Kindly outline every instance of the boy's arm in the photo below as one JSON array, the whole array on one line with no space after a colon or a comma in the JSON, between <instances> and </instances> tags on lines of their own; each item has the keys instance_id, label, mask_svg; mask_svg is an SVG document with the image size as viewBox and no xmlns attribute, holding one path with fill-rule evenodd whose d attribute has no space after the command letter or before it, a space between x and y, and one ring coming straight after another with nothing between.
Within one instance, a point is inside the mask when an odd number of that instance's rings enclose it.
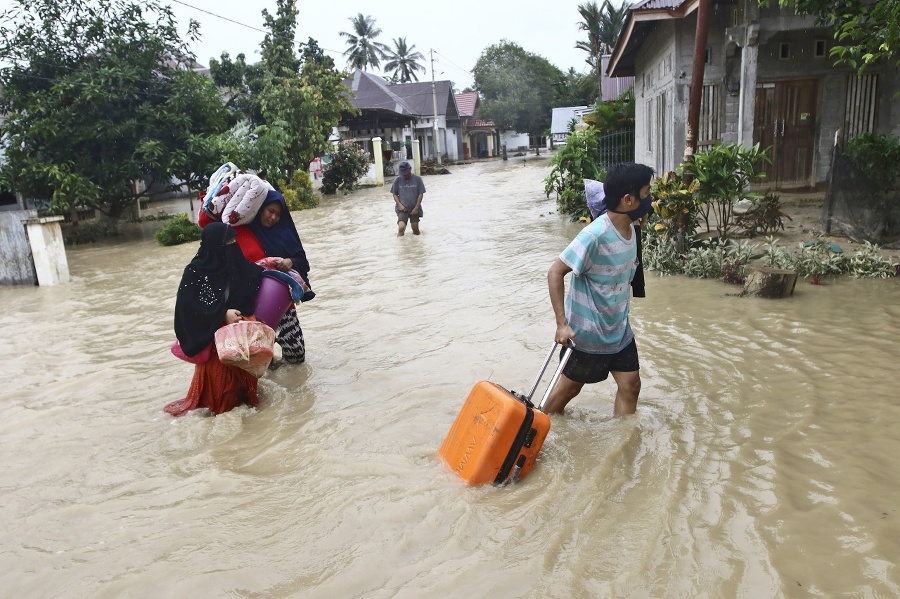
<instances>
[{"instance_id":1,"label":"boy's arm","mask_svg":"<svg viewBox=\"0 0 900 599\"><path fill-rule=\"evenodd\" d=\"M565 302L564 297L565 293L564 278L572 269L558 258L555 259L548 272L548 286L551 303L553 309L556 325L555 342L562 344L566 344L570 338L576 341L574 332L567 322L565 315Z\"/></svg>"}]
</instances>

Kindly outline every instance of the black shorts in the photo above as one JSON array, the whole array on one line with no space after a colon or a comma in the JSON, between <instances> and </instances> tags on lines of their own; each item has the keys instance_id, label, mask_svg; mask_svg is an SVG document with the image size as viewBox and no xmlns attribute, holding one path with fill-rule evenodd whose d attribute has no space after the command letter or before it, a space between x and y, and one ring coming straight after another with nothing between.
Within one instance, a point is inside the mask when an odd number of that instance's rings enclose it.
<instances>
[{"instance_id":1,"label":"black shorts","mask_svg":"<svg viewBox=\"0 0 900 599\"><path fill-rule=\"evenodd\" d=\"M592 354L573 349L573 355L569 360L563 372L566 377L576 382L587 384L596 383L607 379L610 372L630 372L639 370L639 359L635 340L633 339L630 344L616 354ZM564 348L560 353L560 359L563 354Z\"/></svg>"}]
</instances>

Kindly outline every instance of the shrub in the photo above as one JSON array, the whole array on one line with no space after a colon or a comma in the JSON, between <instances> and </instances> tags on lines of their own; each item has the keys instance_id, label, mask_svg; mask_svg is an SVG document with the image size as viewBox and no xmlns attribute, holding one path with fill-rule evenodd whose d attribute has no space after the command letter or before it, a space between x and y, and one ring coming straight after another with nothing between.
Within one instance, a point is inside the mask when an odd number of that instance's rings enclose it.
<instances>
[{"instance_id":1,"label":"shrub","mask_svg":"<svg viewBox=\"0 0 900 599\"><path fill-rule=\"evenodd\" d=\"M711 230L709 220L709 210L715 213L718 233L725 239L734 223L733 207L736 202L745 198L758 200L761 196L746 191L752 179L765 177L765 173L758 169L765 162L771 162L765 150L760 150L759 143L748 149L737 143L723 144L719 143L702 152L695 154L691 168L699 184L697 195L705 205L704 219L707 227L707 232Z\"/></svg>"},{"instance_id":2,"label":"shrub","mask_svg":"<svg viewBox=\"0 0 900 599\"><path fill-rule=\"evenodd\" d=\"M791 220L790 216L782 211L779 196L770 191L761 198L753 201L753 206L744 214L735 217L735 225L743 229L744 234L753 237L760 233L766 234L785 229L783 218Z\"/></svg>"},{"instance_id":3,"label":"shrub","mask_svg":"<svg viewBox=\"0 0 900 599\"><path fill-rule=\"evenodd\" d=\"M568 135L566 143L550 161L551 170L545 181L545 195L549 198L551 193L556 193L560 212L571 215L574 221L582 217L591 218L586 202L583 179L604 180L605 172L600 166L597 132L592 126L582 130L578 130Z\"/></svg>"},{"instance_id":4,"label":"shrub","mask_svg":"<svg viewBox=\"0 0 900 599\"><path fill-rule=\"evenodd\" d=\"M669 239L651 229L645 228L644 233L642 251L642 259L644 268L666 274L680 274L683 270L683 257L678 251L675 244Z\"/></svg>"},{"instance_id":5,"label":"shrub","mask_svg":"<svg viewBox=\"0 0 900 599\"><path fill-rule=\"evenodd\" d=\"M96 242L99 239L110 237L118 236L118 230L114 223L106 219L99 219L95 222L72 226L64 236L64 242L67 244L76 245Z\"/></svg>"},{"instance_id":6,"label":"shrub","mask_svg":"<svg viewBox=\"0 0 900 599\"><path fill-rule=\"evenodd\" d=\"M318 195L313 191L311 179L307 171L297 170L294 174L290 183L283 181L279 181L279 185L288 208L291 211L297 211L315 207L319 205L320 199Z\"/></svg>"},{"instance_id":7,"label":"shrub","mask_svg":"<svg viewBox=\"0 0 900 599\"><path fill-rule=\"evenodd\" d=\"M202 230L195 224L190 221L186 213L181 213L174 217L167 224L157 231L155 237L158 244L165 246L170 246L198 240L200 239Z\"/></svg>"},{"instance_id":8,"label":"shrub","mask_svg":"<svg viewBox=\"0 0 900 599\"><path fill-rule=\"evenodd\" d=\"M858 172L871 181L885 188L890 189L900 185L900 138L887 136L876 133L866 133L848 141L844 150L844 155Z\"/></svg>"},{"instance_id":9,"label":"shrub","mask_svg":"<svg viewBox=\"0 0 900 599\"><path fill-rule=\"evenodd\" d=\"M654 213L650 220L653 229L665 238L672 240L679 238L683 247L690 244L697 226L697 208L701 202L696 195L700 184L695 178L688 186L683 183L681 168L677 171L670 171L654 179L651 183L651 194L654 199Z\"/></svg>"},{"instance_id":10,"label":"shrub","mask_svg":"<svg viewBox=\"0 0 900 599\"><path fill-rule=\"evenodd\" d=\"M856 252L855 255L847 260L847 269L851 276L855 278L886 278L897 275L900 266L881 256L878 251L879 246L866 242L864 248Z\"/></svg>"},{"instance_id":11,"label":"shrub","mask_svg":"<svg viewBox=\"0 0 900 599\"><path fill-rule=\"evenodd\" d=\"M356 182L368 172L369 166L369 160L366 152L350 142L340 142L332 155L332 160L323 173L322 192L326 194L335 194L338 189L348 192L355 188Z\"/></svg>"}]
</instances>

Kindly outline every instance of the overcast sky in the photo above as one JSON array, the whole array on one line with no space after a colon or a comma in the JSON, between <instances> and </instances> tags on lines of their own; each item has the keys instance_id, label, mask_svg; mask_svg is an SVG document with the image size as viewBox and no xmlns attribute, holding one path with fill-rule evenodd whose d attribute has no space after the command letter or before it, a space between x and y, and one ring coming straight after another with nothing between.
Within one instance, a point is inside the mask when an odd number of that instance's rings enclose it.
<instances>
[{"instance_id":1,"label":"overcast sky","mask_svg":"<svg viewBox=\"0 0 900 599\"><path fill-rule=\"evenodd\" d=\"M393 38L403 37L426 57L425 65L428 70L419 80L431 80L429 49L435 50L435 78L452 80L459 91L472 84L470 71L484 48L505 39L516 42L529 52L541 55L564 71L573 66L578 72L586 72L585 53L574 48L576 41L587 37L577 27L580 17L576 7L585 0L458 0L451 2L373 2L369 0L298 0L297 41L305 41L312 36L334 60L338 68L346 68L346 59L342 56L347 44L338 32L351 30L350 18L359 13L373 16L382 33L378 40L392 47ZM261 11L266 7L274 16L276 0L186 0L182 2L163 0L170 3L183 28L191 18L201 22L201 40L194 49L200 63L208 65L209 59L227 51L233 57L243 52L249 61L257 61L259 45L264 35Z\"/></svg>"}]
</instances>

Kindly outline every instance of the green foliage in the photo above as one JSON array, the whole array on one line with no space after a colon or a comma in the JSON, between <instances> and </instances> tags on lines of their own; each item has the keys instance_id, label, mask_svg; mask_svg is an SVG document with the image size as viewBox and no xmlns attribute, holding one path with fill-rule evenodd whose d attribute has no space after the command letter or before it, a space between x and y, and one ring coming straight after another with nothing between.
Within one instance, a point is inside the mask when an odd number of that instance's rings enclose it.
<instances>
[{"instance_id":1,"label":"green foliage","mask_svg":"<svg viewBox=\"0 0 900 599\"><path fill-rule=\"evenodd\" d=\"M679 274L683 272L684 257L678 250L675 244L669 239L645 227L644 232L642 251L643 266L648 270L655 271L665 275L674 274Z\"/></svg>"},{"instance_id":2,"label":"green foliage","mask_svg":"<svg viewBox=\"0 0 900 599\"><path fill-rule=\"evenodd\" d=\"M723 275L724 248L722 242L705 242L699 246L690 248L684 257L683 273L689 277L704 278L721 278Z\"/></svg>"},{"instance_id":3,"label":"green foliage","mask_svg":"<svg viewBox=\"0 0 900 599\"><path fill-rule=\"evenodd\" d=\"M810 243L802 243L798 244L799 252L791 257L791 269L804 278L811 278L814 284L819 284L823 276L838 276L846 271L846 260L843 254L834 252L829 244L820 239Z\"/></svg>"},{"instance_id":4,"label":"green foliage","mask_svg":"<svg viewBox=\"0 0 900 599\"><path fill-rule=\"evenodd\" d=\"M165 246L170 246L199 240L201 237L202 229L190 221L186 213L181 213L172 219L165 225L157 231L155 237L158 244Z\"/></svg>"},{"instance_id":5,"label":"green foliage","mask_svg":"<svg viewBox=\"0 0 900 599\"><path fill-rule=\"evenodd\" d=\"M632 90L628 90L617 99L604 102L597 101L592 112L584 115L583 120L590 125L594 126L601 134L613 133L626 129L633 129L635 125L635 98Z\"/></svg>"},{"instance_id":6,"label":"green foliage","mask_svg":"<svg viewBox=\"0 0 900 599\"><path fill-rule=\"evenodd\" d=\"M583 179L603 180L606 174L600 166L597 131L590 127L572 133L567 136L567 141L550 160L551 170L545 181L545 194L549 198L551 193L556 193L559 208L562 213L571 215L575 219L584 217L591 218L586 202Z\"/></svg>"},{"instance_id":7,"label":"green foliage","mask_svg":"<svg viewBox=\"0 0 900 599\"><path fill-rule=\"evenodd\" d=\"M97 221L70 227L64 234L64 242L68 245L81 245L89 243L93 243L101 239L118 236L118 229L107 219L97 219Z\"/></svg>"},{"instance_id":8,"label":"green foliage","mask_svg":"<svg viewBox=\"0 0 900 599\"><path fill-rule=\"evenodd\" d=\"M864 249L858 251L850 258L846 262L846 268L852 277L857 278L887 278L899 275L900 265L894 263L880 255L878 246L865 241Z\"/></svg>"},{"instance_id":9,"label":"green foliage","mask_svg":"<svg viewBox=\"0 0 900 599\"><path fill-rule=\"evenodd\" d=\"M369 166L369 161L367 153L351 142L341 142L332 153L332 161L325 169L323 175L322 190L323 194L335 194L339 188L346 193L355 188L356 182L368 172Z\"/></svg>"},{"instance_id":10,"label":"green foliage","mask_svg":"<svg viewBox=\"0 0 900 599\"><path fill-rule=\"evenodd\" d=\"M601 56L611 53L623 25L628 7L627 3L623 3L617 8L608 0L604 0L602 6L592 0L578 5L578 11L583 20L578 23L578 29L587 32L587 40L577 41L575 47L584 51L588 54L585 61L591 68L594 91L595 97L602 97L601 89L602 79L601 69L602 65Z\"/></svg>"},{"instance_id":11,"label":"green foliage","mask_svg":"<svg viewBox=\"0 0 900 599\"><path fill-rule=\"evenodd\" d=\"M417 71L426 72L425 68L418 62L426 59L420 52L415 51L415 44L407 46L406 38L401 37L393 40L394 45L394 49L386 51L387 62L385 64L383 71L393 73L393 79L400 83L405 83L413 81L418 81Z\"/></svg>"},{"instance_id":12,"label":"green foliage","mask_svg":"<svg viewBox=\"0 0 900 599\"><path fill-rule=\"evenodd\" d=\"M261 48L262 59L259 64L247 66L241 54L233 63L225 53L220 61L210 61L211 75L218 84L227 88L232 97L229 103L240 121L248 121L238 127L248 127L245 134L252 142L261 141L259 152L265 154L250 160L246 164L264 166L273 174L289 179L295 170L306 170L310 161L329 148L328 138L344 112L357 113L347 96L342 73L336 69L333 59L325 55L314 39L310 38L301 47L299 56L294 53L292 41L295 37L297 12L296 3L291 0L277 0L277 16L273 17L263 10L268 32ZM205 170L209 173L221 164L221 160Z\"/></svg>"},{"instance_id":13,"label":"green foliage","mask_svg":"<svg viewBox=\"0 0 900 599\"><path fill-rule=\"evenodd\" d=\"M886 191L900 187L900 138L888 136L876 133L865 133L850 140L845 144L844 155L861 175L881 189Z\"/></svg>"},{"instance_id":14,"label":"green foliage","mask_svg":"<svg viewBox=\"0 0 900 599\"><path fill-rule=\"evenodd\" d=\"M340 36L346 38L348 49L342 54L347 57L351 68L365 70L371 67L376 70L380 65L380 61L385 59L390 49L384 44L375 40L383 31L375 26L375 19L369 15L359 14L355 17L349 18L352 25L353 32L339 32Z\"/></svg>"},{"instance_id":15,"label":"green foliage","mask_svg":"<svg viewBox=\"0 0 900 599\"><path fill-rule=\"evenodd\" d=\"M555 106L590 106L594 104L598 96L597 79L594 73L581 74L571 67L564 75L562 80L554 85L556 92Z\"/></svg>"},{"instance_id":16,"label":"green foliage","mask_svg":"<svg viewBox=\"0 0 900 599\"><path fill-rule=\"evenodd\" d=\"M665 173L651 182L651 194L654 199L654 213L651 217L649 223L653 230L664 238L671 240L679 239L684 245L688 245L692 239L697 226L697 209L701 202L697 194L700 183L696 178L688 185L683 183L681 169Z\"/></svg>"},{"instance_id":17,"label":"green foliage","mask_svg":"<svg viewBox=\"0 0 900 599\"><path fill-rule=\"evenodd\" d=\"M523 133L540 134L549 128L551 115L557 93L554 86L564 80L564 74L544 58L526 51L515 43L504 40L497 44L490 46L484 50L473 68L474 86L484 100L480 112L481 118L493 120L500 130L513 130Z\"/></svg>"},{"instance_id":18,"label":"green foliage","mask_svg":"<svg viewBox=\"0 0 900 599\"><path fill-rule=\"evenodd\" d=\"M213 161L207 137L226 128L226 114L214 83L192 70L192 53L180 36L170 8L152 0L140 3L124 0L96 3L85 0L13 0L15 7L0 14L0 54L4 59L0 77L0 110L5 117L0 129L7 150L1 176L5 184L28 197L51 199L56 214L73 207L92 207L115 221L129 205L147 193L132 183L137 180L168 185L174 177L198 187L205 165ZM188 40L196 40L198 24L192 21L188 29Z\"/></svg>"},{"instance_id":19,"label":"green foliage","mask_svg":"<svg viewBox=\"0 0 900 599\"><path fill-rule=\"evenodd\" d=\"M759 143L748 149L737 143L723 144L719 143L706 150L695 154L691 166L694 176L699 182L697 197L716 215L716 227L720 235L727 239L734 222L733 208L734 203L742 199L760 199L759 194L747 193L751 179L764 177L765 173L759 170L763 162L771 162L766 151L760 149ZM708 211L704 216L708 232L710 228Z\"/></svg>"},{"instance_id":20,"label":"green foliage","mask_svg":"<svg viewBox=\"0 0 900 599\"><path fill-rule=\"evenodd\" d=\"M778 245L778 240L770 236L765 239L765 251L761 262L766 266L778 269L793 269L793 260L790 251L783 247Z\"/></svg>"},{"instance_id":21,"label":"green foliage","mask_svg":"<svg viewBox=\"0 0 900 599\"><path fill-rule=\"evenodd\" d=\"M667 274L684 274L691 277L722 279L727 283L739 284L743 282L757 246L743 241L738 242L730 240L705 241L682 254L678 252L675 244L671 240L645 228L645 234L643 240L643 261L645 268Z\"/></svg>"},{"instance_id":22,"label":"green foliage","mask_svg":"<svg viewBox=\"0 0 900 599\"><path fill-rule=\"evenodd\" d=\"M792 8L801 14L809 14L815 16L818 23L831 27L836 44L831 48L830 55L839 63L845 63L861 72L870 65L880 61L893 62L900 67L900 11L896 0L779 0L779 6ZM759 0L760 5L769 6L769 0Z\"/></svg>"},{"instance_id":23,"label":"green foliage","mask_svg":"<svg viewBox=\"0 0 900 599\"><path fill-rule=\"evenodd\" d=\"M296 170L289 185L287 181L279 180L279 187L290 211L297 211L315 207L319 205L320 201L319 195L314 192L312 186L312 182L307 171Z\"/></svg>"},{"instance_id":24,"label":"green foliage","mask_svg":"<svg viewBox=\"0 0 900 599\"><path fill-rule=\"evenodd\" d=\"M863 248L850 257L841 252L837 252L833 246L821 239L799 244L797 253L792 253L780 246L775 238L767 237L763 264L774 268L795 270L800 276L812 279L814 284L819 284L822 278L848 274L855 278L886 278L898 275L898 265L883 257L879 252L879 246L866 242Z\"/></svg>"},{"instance_id":25,"label":"green foliage","mask_svg":"<svg viewBox=\"0 0 900 599\"><path fill-rule=\"evenodd\" d=\"M234 126L231 130L210 139L210 146L214 148L216 159L214 163L220 165L230 161L242 168L251 168L258 171L265 169L268 173L271 180L286 180L289 176L284 165L290 163L289 157L290 139L285 121L277 121L271 125L262 125L252 130L246 121Z\"/></svg>"},{"instance_id":26,"label":"green foliage","mask_svg":"<svg viewBox=\"0 0 900 599\"><path fill-rule=\"evenodd\" d=\"M760 233L765 234L777 231L778 229L785 230L783 218L791 219L781 208L779 196L770 191L766 193L763 197L753 201L753 206L745 213L735 217L734 221L736 226L742 229L744 234L753 237Z\"/></svg>"}]
</instances>

